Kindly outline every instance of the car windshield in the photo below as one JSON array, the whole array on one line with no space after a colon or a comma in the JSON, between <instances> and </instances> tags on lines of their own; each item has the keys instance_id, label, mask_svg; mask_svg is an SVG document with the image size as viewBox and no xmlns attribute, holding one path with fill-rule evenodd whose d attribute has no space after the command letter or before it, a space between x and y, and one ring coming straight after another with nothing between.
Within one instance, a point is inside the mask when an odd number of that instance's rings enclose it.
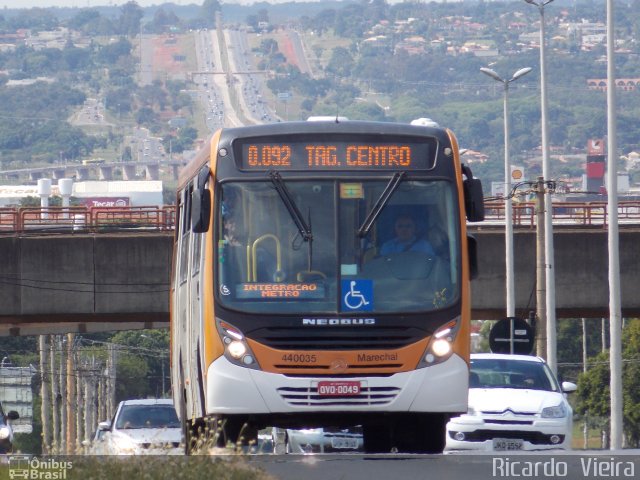
<instances>
[{"instance_id":1,"label":"car windshield","mask_svg":"<svg viewBox=\"0 0 640 480\"><path fill-rule=\"evenodd\" d=\"M162 428L180 428L180 423L173 405L124 405L121 410L116 422L116 429Z\"/></svg>"},{"instance_id":2,"label":"car windshield","mask_svg":"<svg viewBox=\"0 0 640 480\"><path fill-rule=\"evenodd\" d=\"M526 389L550 391L559 391L559 387L549 368L544 363L511 359L471 359L469 388L497 388Z\"/></svg>"},{"instance_id":3,"label":"car windshield","mask_svg":"<svg viewBox=\"0 0 640 480\"><path fill-rule=\"evenodd\" d=\"M388 196L390 181L388 177L379 179L311 180L278 178L273 181L255 182L229 182L222 185L222 200L217 218L218 299L228 307L242 311L280 313L305 312L358 313L364 312L431 311L452 305L459 297L457 201L452 183L443 179L398 181Z\"/></svg>"}]
</instances>

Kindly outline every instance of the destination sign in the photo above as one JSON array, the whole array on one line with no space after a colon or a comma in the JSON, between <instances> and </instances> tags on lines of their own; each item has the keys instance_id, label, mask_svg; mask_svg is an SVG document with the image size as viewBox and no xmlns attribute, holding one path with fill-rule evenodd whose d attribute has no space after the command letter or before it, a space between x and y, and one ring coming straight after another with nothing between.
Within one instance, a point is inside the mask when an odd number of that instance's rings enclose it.
<instances>
[{"instance_id":1,"label":"destination sign","mask_svg":"<svg viewBox=\"0 0 640 480\"><path fill-rule=\"evenodd\" d=\"M295 300L304 299L323 299L325 295L324 285L316 283L245 283L236 285L236 296L240 299L291 299Z\"/></svg>"},{"instance_id":2,"label":"destination sign","mask_svg":"<svg viewBox=\"0 0 640 480\"><path fill-rule=\"evenodd\" d=\"M391 137L383 141L375 139L364 141L349 137L349 140L339 140L329 139L325 142L315 141L271 141L264 140L243 142L239 148L240 158L240 168L246 170L391 170L430 169L434 166L435 143L432 139L409 137Z\"/></svg>"}]
</instances>

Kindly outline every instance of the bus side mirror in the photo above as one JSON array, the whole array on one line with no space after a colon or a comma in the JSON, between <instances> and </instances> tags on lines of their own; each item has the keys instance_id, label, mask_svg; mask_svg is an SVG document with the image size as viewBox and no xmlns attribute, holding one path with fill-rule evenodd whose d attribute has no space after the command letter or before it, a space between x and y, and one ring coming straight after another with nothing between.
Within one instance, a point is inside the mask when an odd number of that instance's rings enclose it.
<instances>
[{"instance_id":1,"label":"bus side mirror","mask_svg":"<svg viewBox=\"0 0 640 480\"><path fill-rule=\"evenodd\" d=\"M192 193L191 212L191 224L193 233L204 233L208 231L211 211L211 193L206 187L206 183L210 175L209 167L206 165L198 172L197 182Z\"/></svg>"},{"instance_id":2,"label":"bus side mirror","mask_svg":"<svg viewBox=\"0 0 640 480\"><path fill-rule=\"evenodd\" d=\"M478 178L474 178L470 168L463 164L462 167L462 173L467 177L463 182L464 200L467 219L470 222L478 222L483 221L485 217L483 192L481 182Z\"/></svg>"},{"instance_id":3,"label":"bus side mirror","mask_svg":"<svg viewBox=\"0 0 640 480\"><path fill-rule=\"evenodd\" d=\"M191 213L191 217L192 233L203 233L208 231L209 227L209 222L211 210L211 198L210 191L205 188L200 189L195 189L192 194Z\"/></svg>"},{"instance_id":4,"label":"bus side mirror","mask_svg":"<svg viewBox=\"0 0 640 480\"><path fill-rule=\"evenodd\" d=\"M469 271L471 280L477 278L478 274L478 261L477 246L477 242L476 238L470 235L467 235L467 243L469 263Z\"/></svg>"},{"instance_id":5,"label":"bus side mirror","mask_svg":"<svg viewBox=\"0 0 640 480\"><path fill-rule=\"evenodd\" d=\"M466 216L469 222L478 222L483 221L485 217L482 185L480 179L474 178L467 178L464 182L464 192Z\"/></svg>"}]
</instances>

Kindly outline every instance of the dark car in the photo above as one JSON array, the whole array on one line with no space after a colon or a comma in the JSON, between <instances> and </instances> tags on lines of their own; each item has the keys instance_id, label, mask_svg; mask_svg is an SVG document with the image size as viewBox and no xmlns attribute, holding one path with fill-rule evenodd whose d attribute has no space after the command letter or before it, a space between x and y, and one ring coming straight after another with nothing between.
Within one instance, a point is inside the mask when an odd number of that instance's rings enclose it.
<instances>
[{"instance_id":1,"label":"dark car","mask_svg":"<svg viewBox=\"0 0 640 480\"><path fill-rule=\"evenodd\" d=\"M19 415L17 411L10 411L5 414L1 404L0 405L0 454L8 453L12 451L14 437L12 428L8 420L15 420L19 418Z\"/></svg>"}]
</instances>

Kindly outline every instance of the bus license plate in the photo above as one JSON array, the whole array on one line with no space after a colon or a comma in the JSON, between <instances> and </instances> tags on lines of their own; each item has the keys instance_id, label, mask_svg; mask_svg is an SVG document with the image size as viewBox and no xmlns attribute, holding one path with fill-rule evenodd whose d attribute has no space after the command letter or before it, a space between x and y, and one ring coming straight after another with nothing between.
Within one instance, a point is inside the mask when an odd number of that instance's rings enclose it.
<instances>
[{"instance_id":1,"label":"bus license plate","mask_svg":"<svg viewBox=\"0 0 640 480\"><path fill-rule=\"evenodd\" d=\"M496 451L508 451L523 450L523 441L518 439L507 439L493 438L493 449Z\"/></svg>"},{"instance_id":2,"label":"bus license plate","mask_svg":"<svg viewBox=\"0 0 640 480\"><path fill-rule=\"evenodd\" d=\"M361 385L359 381L323 381L318 383L318 394L321 396L355 396L360 394L361 390Z\"/></svg>"}]
</instances>

